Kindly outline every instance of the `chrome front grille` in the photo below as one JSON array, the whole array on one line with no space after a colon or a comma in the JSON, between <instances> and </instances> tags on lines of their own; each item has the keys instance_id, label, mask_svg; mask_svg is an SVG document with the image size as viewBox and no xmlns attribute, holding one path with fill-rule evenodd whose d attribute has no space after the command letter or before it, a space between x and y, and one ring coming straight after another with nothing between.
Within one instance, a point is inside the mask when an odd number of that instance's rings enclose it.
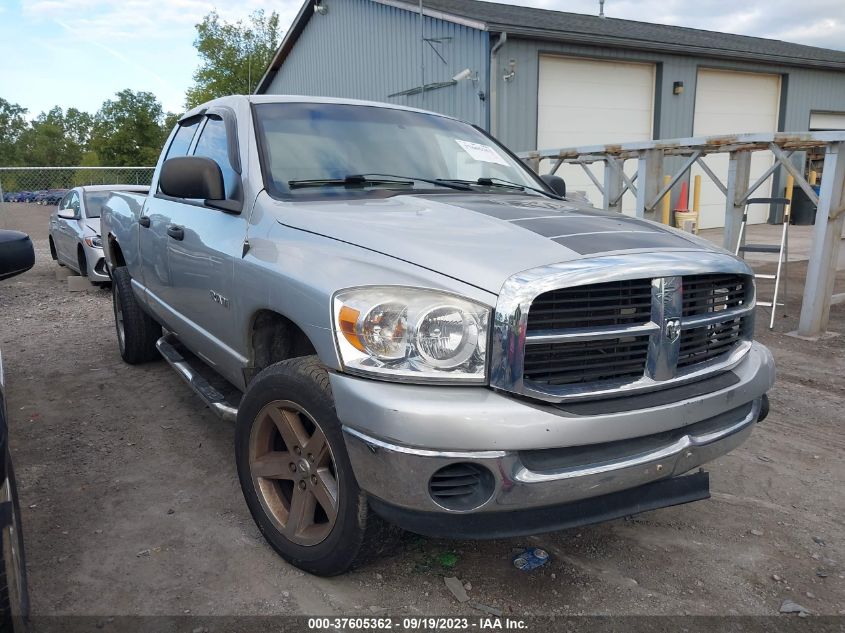
<instances>
[{"instance_id":1,"label":"chrome front grille","mask_svg":"<svg viewBox=\"0 0 845 633\"><path fill-rule=\"evenodd\" d=\"M640 336L592 341L582 341L533 345L526 350L524 365L524 378L531 381L553 385L564 385L630 377L640 377L644 374L649 342L649 336Z\"/></svg>"},{"instance_id":2,"label":"chrome front grille","mask_svg":"<svg viewBox=\"0 0 845 633\"><path fill-rule=\"evenodd\" d=\"M692 316L712 312L717 312L739 307L745 299L747 291L745 277L741 275L729 274L712 274L708 275L683 276L683 298L682 302L683 316Z\"/></svg>"},{"instance_id":3,"label":"chrome front grille","mask_svg":"<svg viewBox=\"0 0 845 633\"><path fill-rule=\"evenodd\" d=\"M742 341L745 327L745 317L741 317L681 331L680 346L677 368L683 368L691 366L717 358L729 352Z\"/></svg>"},{"instance_id":4,"label":"chrome front grille","mask_svg":"<svg viewBox=\"0 0 845 633\"><path fill-rule=\"evenodd\" d=\"M753 328L754 286L752 273L744 263L719 253L675 253L639 254L569 262L524 272L508 280L500 295L495 318L490 386L553 402L621 394L636 390L657 389L711 374L734 365L750 348Z\"/></svg>"},{"instance_id":5,"label":"chrome front grille","mask_svg":"<svg viewBox=\"0 0 845 633\"><path fill-rule=\"evenodd\" d=\"M557 289L541 294L532 302L528 325L528 331L548 329L584 328L642 323L651 317L651 279L637 279L604 283L578 287Z\"/></svg>"}]
</instances>

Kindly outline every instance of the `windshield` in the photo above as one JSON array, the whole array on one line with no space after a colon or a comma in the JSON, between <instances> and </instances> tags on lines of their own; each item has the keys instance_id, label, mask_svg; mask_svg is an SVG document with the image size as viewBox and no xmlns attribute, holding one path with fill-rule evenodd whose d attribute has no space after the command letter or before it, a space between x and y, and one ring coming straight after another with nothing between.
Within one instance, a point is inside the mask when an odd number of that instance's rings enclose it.
<instances>
[{"instance_id":1,"label":"windshield","mask_svg":"<svg viewBox=\"0 0 845 633\"><path fill-rule=\"evenodd\" d=\"M271 103L256 105L257 127L268 188L276 195L318 194L334 194L356 184L360 187L373 186L403 190L436 187L439 181L466 181L474 185L484 178L481 188L496 186L493 181L510 183L528 188L545 188L519 161L511 157L497 144L469 125L445 117L379 107L335 104L297 103ZM413 182L394 183L386 182L386 176ZM340 181L319 183L319 191L309 187L316 181ZM359 175L374 175L372 179L348 178Z\"/></svg>"},{"instance_id":2,"label":"windshield","mask_svg":"<svg viewBox=\"0 0 845 633\"><path fill-rule=\"evenodd\" d=\"M84 192L85 206L85 213L87 218L99 218L101 215L102 207L112 195L112 191L97 191L93 192Z\"/></svg>"}]
</instances>

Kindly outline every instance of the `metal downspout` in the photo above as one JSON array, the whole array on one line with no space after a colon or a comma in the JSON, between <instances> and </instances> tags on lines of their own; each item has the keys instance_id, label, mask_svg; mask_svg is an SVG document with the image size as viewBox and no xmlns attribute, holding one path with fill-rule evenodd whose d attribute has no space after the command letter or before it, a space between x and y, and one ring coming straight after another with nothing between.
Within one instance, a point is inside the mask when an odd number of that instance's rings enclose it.
<instances>
[{"instance_id":1,"label":"metal downspout","mask_svg":"<svg viewBox=\"0 0 845 633\"><path fill-rule=\"evenodd\" d=\"M490 104L489 109L490 118L489 125L489 131L492 136L497 137L498 121L497 123L498 109L498 92L497 88L498 82L498 62L497 53L507 41L507 32L500 33L497 41L490 51L490 70L488 80L490 85L488 91Z\"/></svg>"}]
</instances>

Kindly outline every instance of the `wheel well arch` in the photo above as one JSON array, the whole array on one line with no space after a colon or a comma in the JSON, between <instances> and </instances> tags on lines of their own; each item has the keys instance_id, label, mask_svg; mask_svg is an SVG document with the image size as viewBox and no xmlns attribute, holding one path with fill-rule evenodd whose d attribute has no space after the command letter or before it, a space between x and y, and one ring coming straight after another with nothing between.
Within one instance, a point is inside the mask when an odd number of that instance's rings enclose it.
<instances>
[{"instance_id":1,"label":"wheel well arch","mask_svg":"<svg viewBox=\"0 0 845 633\"><path fill-rule=\"evenodd\" d=\"M109 234L107 240L108 256L109 254L108 260L111 266L115 268L119 267L126 266L126 262L119 244L113 234Z\"/></svg>"},{"instance_id":2,"label":"wheel well arch","mask_svg":"<svg viewBox=\"0 0 845 633\"><path fill-rule=\"evenodd\" d=\"M263 309L256 312L251 319L248 334L249 365L244 371L247 384L263 369L275 363L286 359L316 354L316 349L307 334L294 322L278 312L268 309Z\"/></svg>"}]
</instances>

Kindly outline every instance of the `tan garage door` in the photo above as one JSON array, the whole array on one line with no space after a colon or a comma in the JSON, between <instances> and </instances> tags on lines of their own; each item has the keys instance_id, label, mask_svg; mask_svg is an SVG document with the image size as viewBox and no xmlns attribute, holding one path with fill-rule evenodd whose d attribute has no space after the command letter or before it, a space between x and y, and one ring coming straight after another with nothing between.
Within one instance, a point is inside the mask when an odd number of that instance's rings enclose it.
<instances>
[{"instance_id":1,"label":"tan garage door","mask_svg":"<svg viewBox=\"0 0 845 633\"><path fill-rule=\"evenodd\" d=\"M697 137L723 134L773 132L777 131L780 95L780 75L700 69L698 75L695 98L694 125L693 135ZM700 228L724 227L725 209L725 197L697 166L692 173L702 175L702 190ZM755 152L752 158L750 182L754 182L774 162L770 152ZM716 174L721 176L723 183L727 181L728 157L725 153L707 157L706 161ZM768 208L765 204L749 207L749 222L765 222L768 216ZM753 193L754 197L768 197L771 193L771 178Z\"/></svg>"},{"instance_id":2,"label":"tan garage door","mask_svg":"<svg viewBox=\"0 0 845 633\"><path fill-rule=\"evenodd\" d=\"M544 149L646 140L652 139L655 69L654 64L626 63L541 55L539 61L539 79L537 148ZM603 197L587 176L578 166L564 166L558 173L565 178L569 189L585 191L595 206L601 206ZM632 196L627 196L625 210L633 210L635 204ZM594 171L600 183L603 178L601 167L595 167ZM625 170L631 172L636 170L635 161L630 161Z\"/></svg>"}]
</instances>

